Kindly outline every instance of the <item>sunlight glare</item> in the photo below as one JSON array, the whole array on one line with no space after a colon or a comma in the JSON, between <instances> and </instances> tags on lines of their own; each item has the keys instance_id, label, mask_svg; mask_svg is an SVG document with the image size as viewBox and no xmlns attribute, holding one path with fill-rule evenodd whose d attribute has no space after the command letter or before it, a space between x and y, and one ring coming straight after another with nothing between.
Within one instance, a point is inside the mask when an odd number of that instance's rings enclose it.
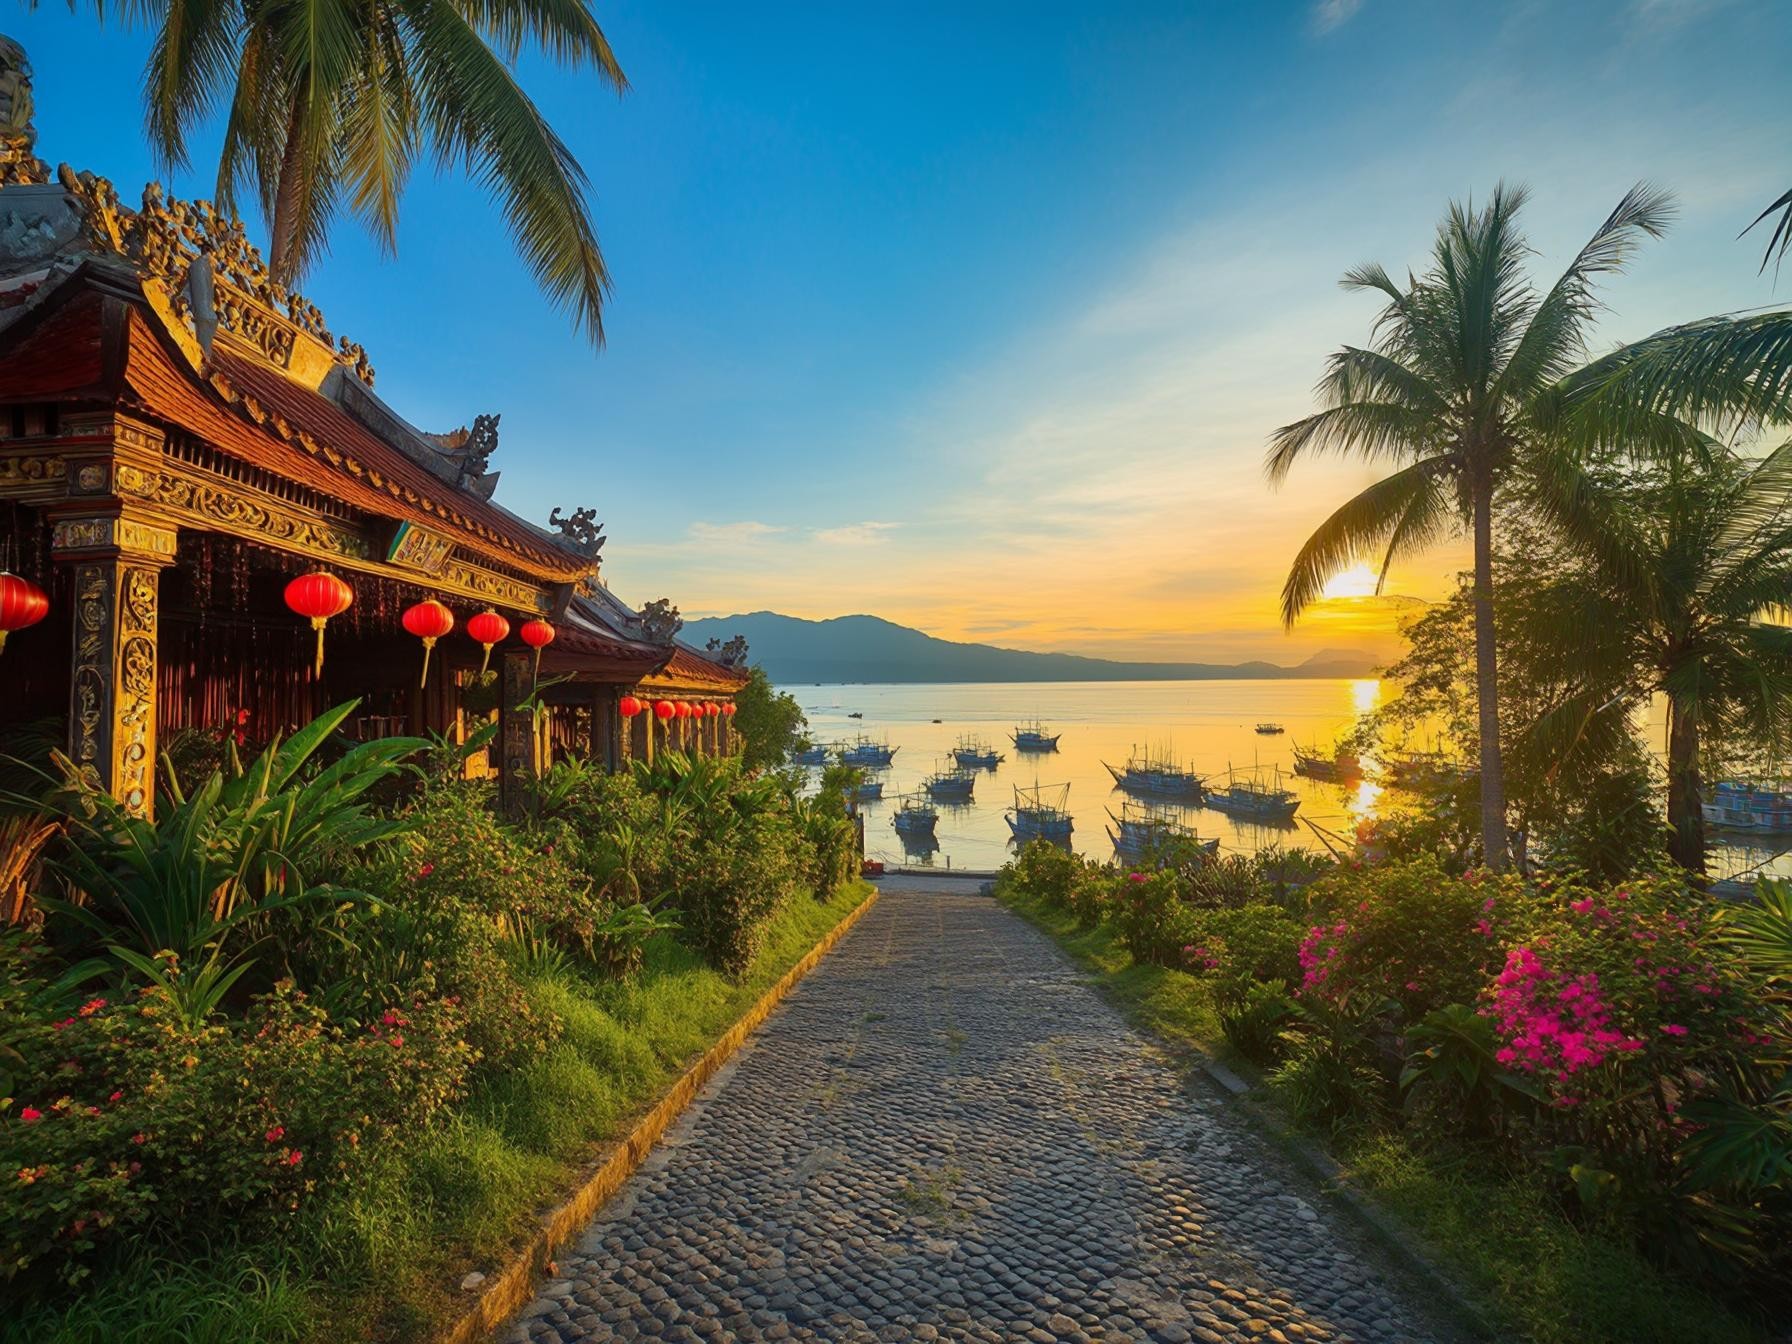
<instances>
[{"instance_id":1,"label":"sunlight glare","mask_svg":"<svg viewBox=\"0 0 1792 1344\"><path fill-rule=\"evenodd\" d=\"M1378 575L1365 564L1359 562L1333 576L1325 585L1321 596L1326 599L1368 597L1375 595L1378 585Z\"/></svg>"}]
</instances>

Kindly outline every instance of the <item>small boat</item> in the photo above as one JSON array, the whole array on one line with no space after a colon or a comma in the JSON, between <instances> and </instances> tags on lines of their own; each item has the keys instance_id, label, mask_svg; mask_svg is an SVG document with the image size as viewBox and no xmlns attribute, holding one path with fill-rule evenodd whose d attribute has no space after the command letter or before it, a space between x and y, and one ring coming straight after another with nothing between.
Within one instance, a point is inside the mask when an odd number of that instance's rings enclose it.
<instances>
[{"instance_id":1,"label":"small boat","mask_svg":"<svg viewBox=\"0 0 1792 1344\"><path fill-rule=\"evenodd\" d=\"M931 797L945 800L963 802L972 799L976 775L961 766L949 766L943 766L923 781L923 789Z\"/></svg>"},{"instance_id":2,"label":"small boat","mask_svg":"<svg viewBox=\"0 0 1792 1344\"><path fill-rule=\"evenodd\" d=\"M1354 754L1341 749L1337 750L1329 757L1321 754L1317 744L1310 751L1297 745L1293 747L1294 773L1316 780L1340 783L1354 783L1362 777L1362 767L1359 758Z\"/></svg>"},{"instance_id":3,"label":"small boat","mask_svg":"<svg viewBox=\"0 0 1792 1344\"><path fill-rule=\"evenodd\" d=\"M1057 752L1061 733L1050 734L1038 720L1016 726L1010 737L1017 751L1033 753Z\"/></svg>"},{"instance_id":4,"label":"small boat","mask_svg":"<svg viewBox=\"0 0 1792 1344\"><path fill-rule=\"evenodd\" d=\"M1206 783L1201 776L1182 767L1176 759L1166 753L1153 756L1149 754L1141 755L1136 749L1124 766L1118 768L1103 762L1118 787L1127 792L1143 796L1200 801Z\"/></svg>"},{"instance_id":5,"label":"small boat","mask_svg":"<svg viewBox=\"0 0 1792 1344\"><path fill-rule=\"evenodd\" d=\"M967 736L961 738L950 754L959 766L969 768L994 769L1004 758L993 746L981 738Z\"/></svg>"},{"instance_id":6,"label":"small boat","mask_svg":"<svg viewBox=\"0 0 1792 1344\"><path fill-rule=\"evenodd\" d=\"M1279 735L1285 732L1284 726L1274 722L1260 722L1255 725L1255 732L1261 735Z\"/></svg>"},{"instance_id":7,"label":"small boat","mask_svg":"<svg viewBox=\"0 0 1792 1344\"><path fill-rule=\"evenodd\" d=\"M1267 782L1262 776L1231 772L1224 787L1208 789L1202 805L1239 819L1261 823L1291 825L1300 801L1298 795L1281 785L1280 770L1272 772Z\"/></svg>"},{"instance_id":8,"label":"small boat","mask_svg":"<svg viewBox=\"0 0 1792 1344\"><path fill-rule=\"evenodd\" d=\"M840 749L840 762L851 766L877 768L889 767L898 748L892 748L885 743L875 742L862 736Z\"/></svg>"},{"instance_id":9,"label":"small boat","mask_svg":"<svg viewBox=\"0 0 1792 1344\"><path fill-rule=\"evenodd\" d=\"M803 749L795 753L792 759L796 764L808 766L819 765L824 765L829 761L830 749L825 744L816 744Z\"/></svg>"},{"instance_id":10,"label":"small boat","mask_svg":"<svg viewBox=\"0 0 1792 1344\"><path fill-rule=\"evenodd\" d=\"M892 825L896 832L906 839L916 838L933 839L939 811L925 799L912 795L902 797L898 808L892 817Z\"/></svg>"},{"instance_id":11,"label":"small boat","mask_svg":"<svg viewBox=\"0 0 1792 1344\"><path fill-rule=\"evenodd\" d=\"M1121 813L1115 814L1110 808L1108 814L1115 824L1108 832L1117 855L1133 861L1144 857L1153 849L1171 839L1188 841L1210 856L1218 851L1219 839L1202 840L1193 828L1146 804L1123 803Z\"/></svg>"},{"instance_id":12,"label":"small boat","mask_svg":"<svg viewBox=\"0 0 1792 1344\"><path fill-rule=\"evenodd\" d=\"M879 780L868 780L861 782L849 791L849 795L854 802L861 802L881 800L883 793L883 782Z\"/></svg>"},{"instance_id":13,"label":"small boat","mask_svg":"<svg viewBox=\"0 0 1792 1344\"><path fill-rule=\"evenodd\" d=\"M862 712L858 712L849 712L847 717L854 719L861 719L864 717Z\"/></svg>"},{"instance_id":14,"label":"small boat","mask_svg":"<svg viewBox=\"0 0 1792 1344\"><path fill-rule=\"evenodd\" d=\"M1473 778L1477 772L1472 768L1455 761L1440 750L1400 752L1389 757L1385 763L1386 781L1393 786L1414 791L1426 791L1450 789Z\"/></svg>"},{"instance_id":15,"label":"small boat","mask_svg":"<svg viewBox=\"0 0 1792 1344\"><path fill-rule=\"evenodd\" d=\"M1036 786L1030 788L1014 787L1014 806L1004 815L1015 842L1023 844L1034 839L1043 839L1057 843L1068 843L1074 825L1067 809L1069 783L1060 785Z\"/></svg>"}]
</instances>

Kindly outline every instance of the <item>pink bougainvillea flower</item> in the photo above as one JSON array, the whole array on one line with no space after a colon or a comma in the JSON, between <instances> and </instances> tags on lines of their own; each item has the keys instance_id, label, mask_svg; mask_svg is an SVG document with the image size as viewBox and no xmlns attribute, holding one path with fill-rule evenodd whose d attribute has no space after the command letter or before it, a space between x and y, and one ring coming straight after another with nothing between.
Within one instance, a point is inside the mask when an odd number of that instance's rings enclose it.
<instances>
[{"instance_id":1,"label":"pink bougainvillea flower","mask_svg":"<svg viewBox=\"0 0 1792 1344\"><path fill-rule=\"evenodd\" d=\"M1683 1025L1675 1023L1662 1024L1661 1030L1663 1033L1674 1036L1684 1036L1688 1034L1688 1029Z\"/></svg>"},{"instance_id":2,"label":"pink bougainvillea flower","mask_svg":"<svg viewBox=\"0 0 1792 1344\"><path fill-rule=\"evenodd\" d=\"M108 1096L108 1102L115 1105L124 1095L122 1090L116 1090Z\"/></svg>"},{"instance_id":3,"label":"pink bougainvillea flower","mask_svg":"<svg viewBox=\"0 0 1792 1344\"><path fill-rule=\"evenodd\" d=\"M298 1166L302 1160L302 1151L293 1148L286 1159L286 1165L293 1167Z\"/></svg>"},{"instance_id":4,"label":"pink bougainvillea flower","mask_svg":"<svg viewBox=\"0 0 1792 1344\"><path fill-rule=\"evenodd\" d=\"M277 1125L267 1130L265 1136L265 1140L270 1144L278 1142L284 1135L285 1131L283 1127Z\"/></svg>"},{"instance_id":5,"label":"pink bougainvillea flower","mask_svg":"<svg viewBox=\"0 0 1792 1344\"><path fill-rule=\"evenodd\" d=\"M1136 883L1141 883L1146 880L1144 875L1139 872L1135 871L1128 874L1128 881Z\"/></svg>"},{"instance_id":6,"label":"pink bougainvillea flower","mask_svg":"<svg viewBox=\"0 0 1792 1344\"><path fill-rule=\"evenodd\" d=\"M35 1123L42 1118L43 1112L37 1108L26 1106L20 1110L20 1119L25 1123Z\"/></svg>"}]
</instances>

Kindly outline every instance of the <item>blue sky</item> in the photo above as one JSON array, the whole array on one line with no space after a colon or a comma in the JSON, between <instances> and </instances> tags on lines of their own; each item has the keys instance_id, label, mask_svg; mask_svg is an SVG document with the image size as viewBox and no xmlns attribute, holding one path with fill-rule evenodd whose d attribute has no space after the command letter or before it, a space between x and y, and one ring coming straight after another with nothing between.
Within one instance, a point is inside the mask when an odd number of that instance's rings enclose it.
<instances>
[{"instance_id":1,"label":"blue sky","mask_svg":"<svg viewBox=\"0 0 1792 1344\"><path fill-rule=\"evenodd\" d=\"M418 175L406 197L397 259L384 258L350 220L303 289L375 359L381 395L422 428L445 429L502 411L501 500L538 521L554 506L595 505L610 534L605 574L632 601L667 594L693 616L768 607L814 617L867 610L957 638L1143 657L1298 657L1366 634L1346 615L1280 633L1274 599L1288 558L1313 525L1369 476L1350 466L1313 466L1273 493L1258 470L1269 429L1306 412L1325 352L1366 335L1374 304L1336 289L1337 275L1364 259L1417 264L1446 201L1516 178L1535 190L1527 219L1546 281L1631 183L1645 177L1677 191L1680 221L1611 286L1605 341L1777 297L1741 227L1792 181L1781 125L1792 16L1780 3L1706 0L1455 4L1325 0L1316 4L597 5L632 87L624 97L530 58L521 74L592 176L597 222L616 285L604 352L582 345L513 258L497 211L465 180ZM147 36L47 6L11 19L35 66L41 155L110 175L127 197L150 175L137 90ZM1449 550L1394 577L1399 592L1433 596L1457 560ZM180 195L210 195L215 139L171 183Z\"/></svg>"}]
</instances>

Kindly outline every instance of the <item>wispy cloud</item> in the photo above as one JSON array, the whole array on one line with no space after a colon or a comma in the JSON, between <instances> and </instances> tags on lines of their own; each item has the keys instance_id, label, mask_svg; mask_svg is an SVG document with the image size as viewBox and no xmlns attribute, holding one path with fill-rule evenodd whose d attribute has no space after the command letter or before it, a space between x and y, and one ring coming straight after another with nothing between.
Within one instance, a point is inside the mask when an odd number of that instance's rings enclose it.
<instances>
[{"instance_id":1,"label":"wispy cloud","mask_svg":"<svg viewBox=\"0 0 1792 1344\"><path fill-rule=\"evenodd\" d=\"M724 545L739 545L757 542L784 532L784 528L753 520L743 520L727 523L717 523L706 521L694 521L689 525L688 534L690 540L707 544Z\"/></svg>"},{"instance_id":2,"label":"wispy cloud","mask_svg":"<svg viewBox=\"0 0 1792 1344\"><path fill-rule=\"evenodd\" d=\"M1316 0L1311 9L1309 19L1310 28L1317 35L1325 35L1347 23L1361 8L1364 0Z\"/></svg>"},{"instance_id":3,"label":"wispy cloud","mask_svg":"<svg viewBox=\"0 0 1792 1344\"><path fill-rule=\"evenodd\" d=\"M889 534L898 527L898 523L886 521L864 521L836 527L816 530L813 535L815 541L824 545L837 546L865 546L877 544L889 540Z\"/></svg>"},{"instance_id":4,"label":"wispy cloud","mask_svg":"<svg viewBox=\"0 0 1792 1344\"><path fill-rule=\"evenodd\" d=\"M1707 16L1727 6L1731 0L1633 0L1631 11L1633 18L1640 26L1657 31L1672 29Z\"/></svg>"}]
</instances>

